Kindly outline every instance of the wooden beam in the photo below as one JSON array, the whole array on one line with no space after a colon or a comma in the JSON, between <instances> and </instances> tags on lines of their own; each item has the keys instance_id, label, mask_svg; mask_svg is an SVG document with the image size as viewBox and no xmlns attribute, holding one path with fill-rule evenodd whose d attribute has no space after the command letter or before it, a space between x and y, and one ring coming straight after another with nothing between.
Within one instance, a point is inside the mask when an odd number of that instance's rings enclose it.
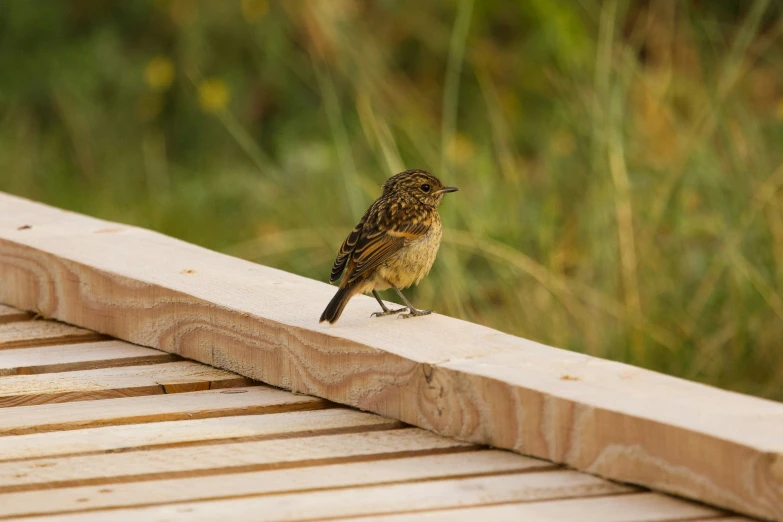
<instances>
[{"instance_id":1,"label":"wooden beam","mask_svg":"<svg viewBox=\"0 0 783 522\"><path fill-rule=\"evenodd\" d=\"M316 322L335 287L220 254L149 231L90 218L7 195L0 197L0 302L135 343L171 352L278 386L348 404L467 441L484 443L565 464L609 478L639 484L768 519L783 520L783 404L733 393L625 365L545 346L477 325L437 315L405 321L394 318L369 319L377 305L369 298L355 297L336 326Z\"/></svg>"}]
</instances>

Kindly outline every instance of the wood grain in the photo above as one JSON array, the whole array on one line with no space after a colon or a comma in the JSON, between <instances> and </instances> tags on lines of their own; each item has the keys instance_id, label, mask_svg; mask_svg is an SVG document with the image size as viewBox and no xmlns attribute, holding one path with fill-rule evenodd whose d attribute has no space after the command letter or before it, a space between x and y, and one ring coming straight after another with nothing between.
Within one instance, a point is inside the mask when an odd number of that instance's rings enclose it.
<instances>
[{"instance_id":1,"label":"wood grain","mask_svg":"<svg viewBox=\"0 0 783 522\"><path fill-rule=\"evenodd\" d=\"M0 195L0 205L9 209L0 219L0 301L142 345L158 348L278 386L375 412L444 434L554 460L610 478L637 483L769 519L783 520L783 404L736 394L625 365L548 347L480 326L437 315L406 321L368 318L377 305L368 297L353 298L337 326L318 325L317 318L335 290L326 284L225 256L156 233L73 214L8 195ZM19 232L20 221L32 226Z\"/></svg>"},{"instance_id":2,"label":"wood grain","mask_svg":"<svg viewBox=\"0 0 783 522\"><path fill-rule=\"evenodd\" d=\"M24 311L0 304L0 324L10 322L27 320L33 317L29 312Z\"/></svg>"},{"instance_id":3,"label":"wood grain","mask_svg":"<svg viewBox=\"0 0 783 522\"><path fill-rule=\"evenodd\" d=\"M372 414L341 408L272 414L250 415L105 427L52 433L21 435L0 439L0 462L5 461L80 454L146 449L164 446L180 446L230 440L257 440L282 437L305 436L336 432L379 429L390 429L403 426L399 422Z\"/></svg>"},{"instance_id":4,"label":"wood grain","mask_svg":"<svg viewBox=\"0 0 783 522\"><path fill-rule=\"evenodd\" d=\"M20 491L46 488L111 483L229 473L284 467L294 467L382 457L405 456L419 453L423 454L447 450L456 451L474 448L470 445L451 439L444 438L416 428L295 438L152 450L148 451L26 460L0 463L0 492Z\"/></svg>"},{"instance_id":5,"label":"wood grain","mask_svg":"<svg viewBox=\"0 0 783 522\"><path fill-rule=\"evenodd\" d=\"M301 468L281 469L213 476L157 480L129 483L49 489L45 491L46 501L40 502L42 491L34 491L0 494L0 517L25 516L148 505L159 505L200 500L242 497L394 483L416 483L425 480L539 470L553 467L552 463L495 450L489 450L347 463Z\"/></svg>"},{"instance_id":6,"label":"wood grain","mask_svg":"<svg viewBox=\"0 0 783 522\"><path fill-rule=\"evenodd\" d=\"M268 413L324 408L329 404L321 399L287 392L264 386L254 386L181 393L109 399L98 401L85 401L18 407L10 415L0 415L0 435L13 435L143 423Z\"/></svg>"},{"instance_id":7,"label":"wood grain","mask_svg":"<svg viewBox=\"0 0 783 522\"><path fill-rule=\"evenodd\" d=\"M689 519L688 522L754 522L754 520L746 517L738 516L724 516L726 517L712 518L707 518Z\"/></svg>"},{"instance_id":8,"label":"wood grain","mask_svg":"<svg viewBox=\"0 0 783 522\"><path fill-rule=\"evenodd\" d=\"M0 376L36 374L124 366L170 362L178 359L175 355L153 349L114 340L98 342L58 345L30 348L19 348L11 350L0 350Z\"/></svg>"},{"instance_id":9,"label":"wood grain","mask_svg":"<svg viewBox=\"0 0 783 522\"><path fill-rule=\"evenodd\" d=\"M578 498L554 501L519 503L464 509L454 509L411 513L387 516L356 517L352 522L473 522L479 520L498 522L541 521L617 522L684 522L703 517L715 517L721 514L716 510L655 493L640 493L628 495L590 498ZM715 522L724 522L724 518L708 518Z\"/></svg>"},{"instance_id":10,"label":"wood grain","mask_svg":"<svg viewBox=\"0 0 783 522\"><path fill-rule=\"evenodd\" d=\"M27 405L167 393L175 393L214 388L225 388L250 384L248 379L235 374L190 361L182 361L150 365L77 371L49 374L0 377L0 408Z\"/></svg>"},{"instance_id":11,"label":"wood grain","mask_svg":"<svg viewBox=\"0 0 783 522\"><path fill-rule=\"evenodd\" d=\"M299 521L319 519L342 519L355 516L456 507L465 507L498 503L612 494L628 492L630 488L603 480L586 474L569 471L549 471L441 480L415 483L342 489L202 502L193 502L174 505L55 516L51 520L74 520L77 515L86 522L108 521L117 522L147 520L186 521L190 522L213 521Z\"/></svg>"},{"instance_id":12,"label":"wood grain","mask_svg":"<svg viewBox=\"0 0 783 522\"><path fill-rule=\"evenodd\" d=\"M17 348L31 346L40 346L50 344L59 344L73 342L81 342L97 340L103 337L98 333L73 326L53 321L36 321L29 320L13 322L0 322L0 349Z\"/></svg>"}]
</instances>

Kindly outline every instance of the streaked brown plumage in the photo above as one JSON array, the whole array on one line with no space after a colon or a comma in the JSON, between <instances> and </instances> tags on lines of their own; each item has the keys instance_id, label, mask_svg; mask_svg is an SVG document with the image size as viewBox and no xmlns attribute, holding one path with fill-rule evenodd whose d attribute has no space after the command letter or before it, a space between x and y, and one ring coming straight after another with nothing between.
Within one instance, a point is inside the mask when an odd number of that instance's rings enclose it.
<instances>
[{"instance_id":1,"label":"streaked brown plumage","mask_svg":"<svg viewBox=\"0 0 783 522\"><path fill-rule=\"evenodd\" d=\"M383 186L382 195L373 203L341 246L331 272L330 282L334 283L343 275L339 289L321 316L320 321L336 322L347 303L355 294L371 292L376 297L383 311L372 315L381 316L402 312L406 309L388 310L376 292L393 287L410 310L403 318L429 314L432 310L418 310L409 303L400 290L419 282L430 270L440 245L442 229L437 209L445 193L457 191L457 187L446 187L428 171L415 169L399 173L389 178Z\"/></svg>"}]
</instances>

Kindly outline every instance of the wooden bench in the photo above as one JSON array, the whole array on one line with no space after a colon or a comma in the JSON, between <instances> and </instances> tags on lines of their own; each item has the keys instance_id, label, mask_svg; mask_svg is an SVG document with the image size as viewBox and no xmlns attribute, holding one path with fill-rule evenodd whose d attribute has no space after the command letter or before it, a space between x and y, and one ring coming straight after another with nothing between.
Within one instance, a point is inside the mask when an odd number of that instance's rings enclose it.
<instances>
[{"instance_id":1,"label":"wooden bench","mask_svg":"<svg viewBox=\"0 0 783 522\"><path fill-rule=\"evenodd\" d=\"M374 301L356 297L337 326L318 325L319 312L334 290L328 285L212 252L150 231L109 223L0 193L0 302L13 307L0 311L0 519L45 514L48 519L301 520L373 516L391 520L560 519L587 520L739 520L724 512L630 485L634 484L768 520L783 520L783 404L732 393L629 366L549 347L439 314L413 321L368 318ZM36 320L19 309L62 322ZM291 390L296 394L259 385L256 381Z\"/></svg>"}]
</instances>

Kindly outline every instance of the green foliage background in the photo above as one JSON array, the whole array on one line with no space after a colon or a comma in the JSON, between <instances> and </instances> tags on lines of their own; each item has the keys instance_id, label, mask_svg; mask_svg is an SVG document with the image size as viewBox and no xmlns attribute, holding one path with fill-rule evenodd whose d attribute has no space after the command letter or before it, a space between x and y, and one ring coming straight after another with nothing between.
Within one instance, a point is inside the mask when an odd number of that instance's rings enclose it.
<instances>
[{"instance_id":1,"label":"green foliage background","mask_svg":"<svg viewBox=\"0 0 783 522\"><path fill-rule=\"evenodd\" d=\"M325 281L338 245L391 173L414 167L428 168L462 190L444 203L445 243L431 275L412 294L417 304L549 344L619 360L745 392L783 400L783 9L775 1L582 0L578 1L242 0L66 0L54 1L4 0L0 11L0 190L108 219L136 224L251 260Z\"/></svg>"}]
</instances>

